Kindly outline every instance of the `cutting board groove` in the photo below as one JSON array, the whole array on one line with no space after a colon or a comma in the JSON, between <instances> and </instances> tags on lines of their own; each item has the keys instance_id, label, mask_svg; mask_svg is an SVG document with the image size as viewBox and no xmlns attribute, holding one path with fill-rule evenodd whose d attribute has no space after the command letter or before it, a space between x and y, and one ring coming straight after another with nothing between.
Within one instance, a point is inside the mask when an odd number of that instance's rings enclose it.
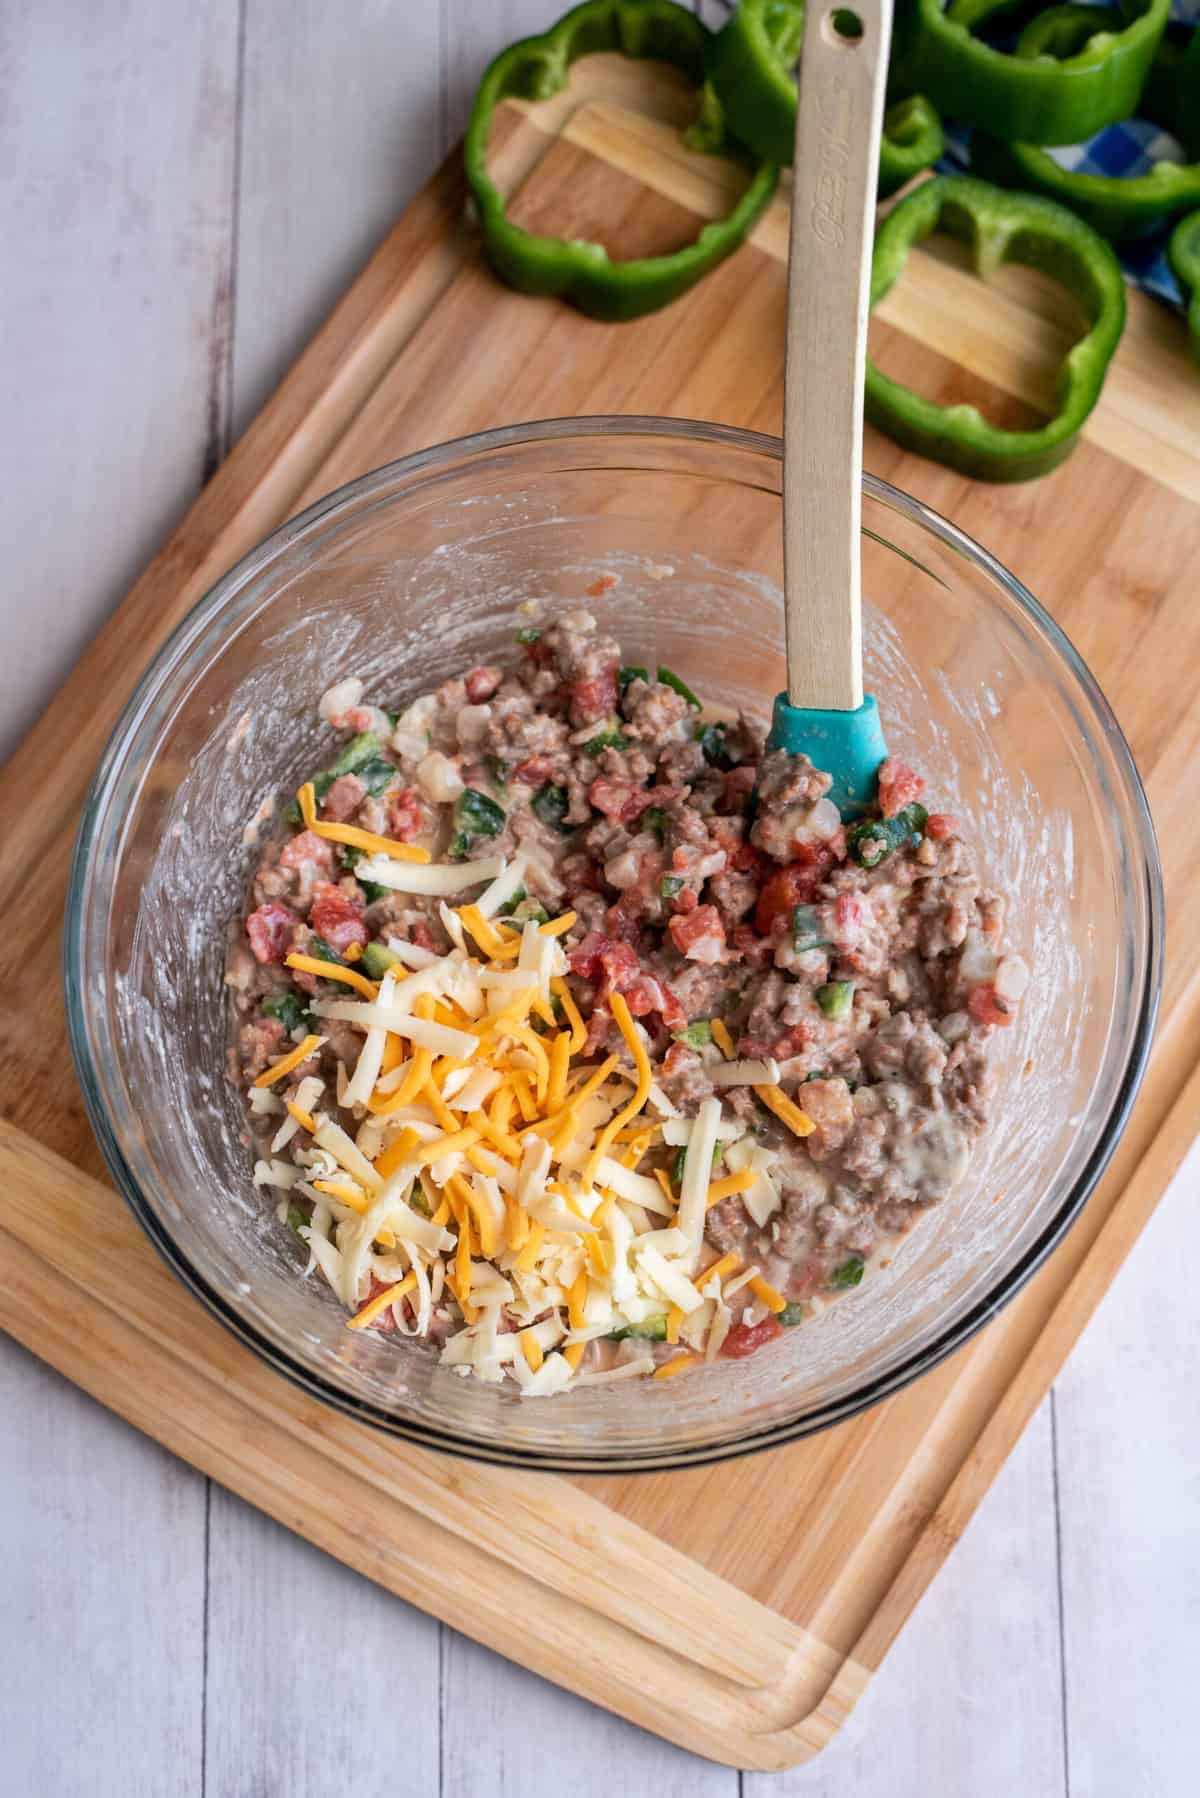
<instances>
[{"instance_id":1,"label":"cutting board groove","mask_svg":"<svg viewBox=\"0 0 1200 1798\"><path fill-rule=\"evenodd\" d=\"M553 1679L697 1752L743 1767L774 1770L816 1754L845 1718L1049 1385L1192 1140L1200 1104L1200 889L1190 880L1200 829L1185 777L1200 738L1190 681L1160 674L1198 665L1200 625L1189 588L1200 550L1200 383L1188 367L1182 322L1138 294L1104 395L1071 462L1036 486L992 490L910 457L868 432L866 463L977 535L1049 604L1096 671L1135 747L1160 829L1171 923L1163 1024L1143 1093L1111 1169L1066 1242L1017 1300L951 1361L869 1414L769 1457L676 1474L577 1481L468 1465L401 1445L317 1405L240 1347L164 1270L109 1186L66 1063L53 914L61 912L72 835L88 781L120 707L153 650L212 582L286 516L365 469L461 432L538 417L604 411L665 412L777 431L781 401L787 197L777 197L746 247L674 309L618 328L500 289L482 264L453 162L417 198L85 657L0 779L4 916L0 1033L8 1123L0 1124L0 1323L32 1350L184 1458L385 1586ZM556 229L601 229L615 250L667 238L724 209L736 175L720 162L688 155L675 132L691 101L669 72L595 56L554 103L505 105L494 130L493 166L528 222ZM1058 294L1025 270L983 285L936 243L922 249L873 324L873 347L928 391L998 407L1042 404L1068 325ZM28 867L39 867L38 913L22 900Z\"/></svg>"}]
</instances>

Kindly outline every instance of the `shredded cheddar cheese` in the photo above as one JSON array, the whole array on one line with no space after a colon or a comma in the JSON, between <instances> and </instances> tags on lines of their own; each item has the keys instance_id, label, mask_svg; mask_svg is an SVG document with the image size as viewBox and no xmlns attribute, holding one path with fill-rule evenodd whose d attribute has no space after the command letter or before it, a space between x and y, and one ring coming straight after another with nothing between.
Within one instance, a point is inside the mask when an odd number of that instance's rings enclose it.
<instances>
[{"instance_id":1,"label":"shredded cheddar cheese","mask_svg":"<svg viewBox=\"0 0 1200 1798\"><path fill-rule=\"evenodd\" d=\"M703 1363L704 1357L694 1352L681 1355L677 1355L657 1367L652 1377L656 1379L661 1379L675 1376Z\"/></svg>"},{"instance_id":2,"label":"shredded cheddar cheese","mask_svg":"<svg viewBox=\"0 0 1200 1798\"><path fill-rule=\"evenodd\" d=\"M257 1088L268 1087L287 1075L311 1056L315 1051L321 1047L326 1039L318 1035L308 1034L300 1045L265 1070L253 1080L253 1086Z\"/></svg>"},{"instance_id":3,"label":"shredded cheddar cheese","mask_svg":"<svg viewBox=\"0 0 1200 1798\"><path fill-rule=\"evenodd\" d=\"M723 1055L728 1060L734 1059L735 1047L727 1027L721 1019L713 1018L710 1022L711 1033L713 1041L717 1044Z\"/></svg>"},{"instance_id":4,"label":"shredded cheddar cheese","mask_svg":"<svg viewBox=\"0 0 1200 1798\"><path fill-rule=\"evenodd\" d=\"M753 1090L762 1103L796 1135L802 1138L812 1133L815 1127L813 1121L776 1085L755 1085Z\"/></svg>"},{"instance_id":5,"label":"shredded cheddar cheese","mask_svg":"<svg viewBox=\"0 0 1200 1798\"><path fill-rule=\"evenodd\" d=\"M749 1287L772 1314L778 1314L786 1308L787 1300L761 1276L753 1275L748 1283Z\"/></svg>"},{"instance_id":6,"label":"shredded cheddar cheese","mask_svg":"<svg viewBox=\"0 0 1200 1798\"><path fill-rule=\"evenodd\" d=\"M289 1101L286 1108L291 1117L305 1130L311 1135L315 1136L318 1126L315 1120L310 1113L303 1109L295 1102Z\"/></svg>"},{"instance_id":7,"label":"shredded cheddar cheese","mask_svg":"<svg viewBox=\"0 0 1200 1798\"><path fill-rule=\"evenodd\" d=\"M427 850L370 832L357 827L339 823L326 823L319 820L316 813L315 791L312 782L307 782L298 790L297 799L306 829L326 840L361 849L368 854L381 855L397 860L418 864L430 863L431 857Z\"/></svg>"},{"instance_id":8,"label":"shredded cheddar cheese","mask_svg":"<svg viewBox=\"0 0 1200 1798\"><path fill-rule=\"evenodd\" d=\"M652 1077L649 1061L624 997L619 992L611 995L611 1008L619 1029L633 1057L638 1077L638 1083L633 1097L623 1109L612 1118L601 1133L588 1160L585 1176L586 1185L593 1184L596 1165L606 1153L618 1131L643 1109L649 1097Z\"/></svg>"},{"instance_id":9,"label":"shredded cheddar cheese","mask_svg":"<svg viewBox=\"0 0 1200 1798\"><path fill-rule=\"evenodd\" d=\"M317 975L322 978L343 982L355 988L369 1000L374 1001L378 996L378 986L354 970L335 963L297 953L290 953L286 959L286 965L295 970Z\"/></svg>"},{"instance_id":10,"label":"shredded cheddar cheese","mask_svg":"<svg viewBox=\"0 0 1200 1798\"><path fill-rule=\"evenodd\" d=\"M348 1327L360 1330L376 1320L378 1316L394 1302L417 1285L416 1273L411 1272L398 1283L385 1289L368 1302L348 1320Z\"/></svg>"},{"instance_id":11,"label":"shredded cheddar cheese","mask_svg":"<svg viewBox=\"0 0 1200 1798\"><path fill-rule=\"evenodd\" d=\"M707 1199L708 1209L727 1197L746 1191L754 1184L755 1176L752 1169L747 1168L709 1183Z\"/></svg>"}]
</instances>

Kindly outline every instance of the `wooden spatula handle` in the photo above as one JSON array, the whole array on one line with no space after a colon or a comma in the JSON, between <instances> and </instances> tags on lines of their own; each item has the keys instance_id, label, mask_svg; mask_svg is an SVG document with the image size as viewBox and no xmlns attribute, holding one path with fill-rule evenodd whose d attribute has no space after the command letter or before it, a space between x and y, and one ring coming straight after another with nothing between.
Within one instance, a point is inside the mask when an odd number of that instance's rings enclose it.
<instances>
[{"instance_id":1,"label":"wooden spatula handle","mask_svg":"<svg viewBox=\"0 0 1200 1798\"><path fill-rule=\"evenodd\" d=\"M852 709L862 703L860 545L863 393L878 157L891 32L892 0L858 0L842 8L810 1L805 20L793 178L788 299L784 477L784 525L788 698L793 707Z\"/></svg>"}]
</instances>

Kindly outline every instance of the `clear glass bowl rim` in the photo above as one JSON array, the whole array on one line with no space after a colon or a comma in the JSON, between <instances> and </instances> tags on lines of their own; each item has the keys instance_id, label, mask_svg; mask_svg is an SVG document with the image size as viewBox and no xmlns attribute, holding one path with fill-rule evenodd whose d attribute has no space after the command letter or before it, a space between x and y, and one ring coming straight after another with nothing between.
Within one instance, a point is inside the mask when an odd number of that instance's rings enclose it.
<instances>
[{"instance_id":1,"label":"clear glass bowl rim","mask_svg":"<svg viewBox=\"0 0 1200 1798\"><path fill-rule=\"evenodd\" d=\"M1022 1290L1075 1222L1113 1155L1146 1070L1161 993L1165 904L1156 838L1146 795L1124 733L1097 682L1065 633L1023 584L979 543L915 497L869 473L862 474L863 492L905 516L990 577L1041 632L1076 683L1110 749L1136 824L1136 840L1127 846L1140 860L1145 886L1147 928L1130 1052L1095 1149L1045 1229L993 1288L924 1348L833 1404L785 1424L647 1458L614 1453L609 1460L463 1440L357 1399L287 1355L254 1328L180 1250L136 1182L101 1094L91 1026L83 1001L86 929L91 901L93 849L109 804L115 771L123 767L127 750L171 673L206 652L212 633L224 634L240 620L235 599L273 559L308 534L364 507L400 480L510 448L591 438L665 441L734 449L782 464L783 442L776 436L703 421L634 414L604 414L533 421L452 438L376 468L322 497L257 543L191 607L154 656L119 715L84 802L72 859L65 915L62 963L70 1047L90 1123L118 1190L156 1250L178 1278L233 1335L303 1391L352 1417L422 1447L494 1464L571 1473L651 1472L702 1465L784 1445L855 1416L901 1390L963 1346Z\"/></svg>"}]
</instances>

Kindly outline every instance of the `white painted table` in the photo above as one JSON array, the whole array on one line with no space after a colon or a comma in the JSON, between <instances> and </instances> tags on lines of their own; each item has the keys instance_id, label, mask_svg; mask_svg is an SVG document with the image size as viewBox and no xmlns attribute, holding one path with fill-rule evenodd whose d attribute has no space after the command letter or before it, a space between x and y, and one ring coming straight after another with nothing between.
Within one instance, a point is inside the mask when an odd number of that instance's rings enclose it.
<instances>
[{"instance_id":1,"label":"white painted table","mask_svg":"<svg viewBox=\"0 0 1200 1798\"><path fill-rule=\"evenodd\" d=\"M5 1798L369 1793L477 1798L495 1794L746 1798L1177 1798L1200 1790L1200 1382L1195 1333L1200 1157L1194 1153L1067 1370L841 1738L813 1766L776 1777L741 1776L694 1759L530 1677L367 1584L178 1463L0 1337L0 1793ZM461 129L473 79L498 43L550 21L558 0L5 0L0 10L0 539L4 553L0 725L5 749L15 741L398 211Z\"/></svg>"}]
</instances>

